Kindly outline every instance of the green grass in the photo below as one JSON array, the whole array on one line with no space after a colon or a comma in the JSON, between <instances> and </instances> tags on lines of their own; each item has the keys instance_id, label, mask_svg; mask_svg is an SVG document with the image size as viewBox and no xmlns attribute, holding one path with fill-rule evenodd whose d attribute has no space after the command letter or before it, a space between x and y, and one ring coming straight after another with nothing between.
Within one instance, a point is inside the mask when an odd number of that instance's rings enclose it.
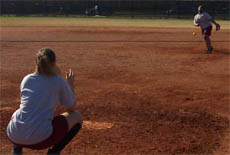
<instances>
[{"instance_id":1,"label":"green grass","mask_svg":"<svg viewBox=\"0 0 230 155\"><path fill-rule=\"evenodd\" d=\"M161 28L194 28L193 24L193 20L189 19L190 20L174 19L134 19L126 18L128 19L110 18L99 18L93 17L89 18L79 17L74 18L72 17L14 17L8 17L2 16L4 17L0 17L0 25L4 27L11 26L36 26L40 27L45 26L57 26L78 27L140 27ZM230 29L230 21L218 20L216 21L221 24L221 28L224 29Z\"/></svg>"}]
</instances>

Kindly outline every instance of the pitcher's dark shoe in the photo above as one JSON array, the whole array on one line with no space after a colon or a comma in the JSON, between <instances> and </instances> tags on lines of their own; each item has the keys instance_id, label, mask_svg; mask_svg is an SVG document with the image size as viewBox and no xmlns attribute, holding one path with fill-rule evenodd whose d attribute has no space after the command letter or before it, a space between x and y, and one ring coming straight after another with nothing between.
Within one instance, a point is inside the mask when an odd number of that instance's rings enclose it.
<instances>
[{"instance_id":1,"label":"pitcher's dark shoe","mask_svg":"<svg viewBox=\"0 0 230 155\"><path fill-rule=\"evenodd\" d=\"M210 51L208 50L205 51L206 54L210 54Z\"/></svg>"},{"instance_id":2,"label":"pitcher's dark shoe","mask_svg":"<svg viewBox=\"0 0 230 155\"><path fill-rule=\"evenodd\" d=\"M211 53L213 52L213 48L212 46L209 50L210 54Z\"/></svg>"}]
</instances>

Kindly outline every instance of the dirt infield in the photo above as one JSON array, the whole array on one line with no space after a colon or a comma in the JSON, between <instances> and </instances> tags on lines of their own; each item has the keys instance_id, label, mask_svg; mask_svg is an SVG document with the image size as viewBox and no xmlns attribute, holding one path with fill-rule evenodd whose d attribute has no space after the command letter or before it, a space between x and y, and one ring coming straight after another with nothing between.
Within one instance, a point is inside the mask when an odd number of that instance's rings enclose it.
<instances>
[{"instance_id":1,"label":"dirt infield","mask_svg":"<svg viewBox=\"0 0 230 155\"><path fill-rule=\"evenodd\" d=\"M204 54L205 47L198 28L194 31L198 33L197 37L192 36L193 29L165 29L143 28L106 28L62 27L1 27L1 34L0 64L1 89L0 112L1 118L0 131L1 143L0 154L9 154L11 147L5 132L7 124L13 112L19 107L20 99L19 85L23 77L33 71L35 54L40 47L50 47L56 51L58 63L63 72L70 67L76 72L76 95L78 99L77 108L83 115L85 121L84 126L77 137L68 145L62 154L193 154L230 154L229 147L230 140L229 115L229 57L230 52L229 41L229 30L223 30L218 33L213 32L212 39L217 42L213 43L215 49L213 54ZM33 151L25 148L24 152L30 154L43 153L47 151ZM58 107L57 114L63 111Z\"/></svg>"}]
</instances>

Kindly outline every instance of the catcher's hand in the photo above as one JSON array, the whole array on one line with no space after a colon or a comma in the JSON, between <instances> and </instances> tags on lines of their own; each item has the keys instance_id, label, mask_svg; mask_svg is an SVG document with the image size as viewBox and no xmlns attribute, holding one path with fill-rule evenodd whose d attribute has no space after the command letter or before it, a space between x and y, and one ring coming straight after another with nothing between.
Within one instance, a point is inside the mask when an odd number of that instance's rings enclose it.
<instances>
[{"instance_id":1,"label":"catcher's hand","mask_svg":"<svg viewBox=\"0 0 230 155\"><path fill-rule=\"evenodd\" d=\"M216 24L216 31L219 31L220 29L220 24Z\"/></svg>"}]
</instances>

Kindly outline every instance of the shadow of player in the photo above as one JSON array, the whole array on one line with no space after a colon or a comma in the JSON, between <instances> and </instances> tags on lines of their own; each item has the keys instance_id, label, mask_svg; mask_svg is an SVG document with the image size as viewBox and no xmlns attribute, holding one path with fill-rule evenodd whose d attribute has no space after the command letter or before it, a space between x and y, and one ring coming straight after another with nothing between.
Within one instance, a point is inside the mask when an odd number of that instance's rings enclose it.
<instances>
[{"instance_id":1,"label":"shadow of player","mask_svg":"<svg viewBox=\"0 0 230 155\"><path fill-rule=\"evenodd\" d=\"M230 52L226 51L214 50L215 53L221 54L230 55Z\"/></svg>"}]
</instances>

